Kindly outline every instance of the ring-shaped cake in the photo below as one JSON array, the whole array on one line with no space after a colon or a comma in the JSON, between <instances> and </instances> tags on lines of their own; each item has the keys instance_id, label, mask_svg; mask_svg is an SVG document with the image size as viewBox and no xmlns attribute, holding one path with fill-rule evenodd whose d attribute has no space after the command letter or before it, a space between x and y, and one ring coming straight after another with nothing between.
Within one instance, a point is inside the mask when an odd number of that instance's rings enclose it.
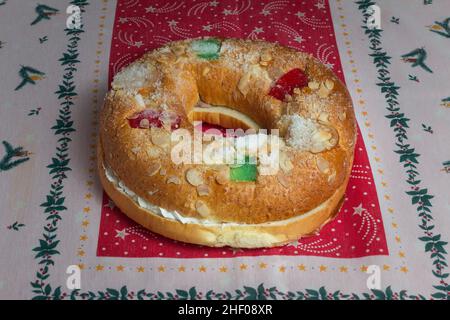
<instances>
[{"instance_id":1,"label":"ring-shaped cake","mask_svg":"<svg viewBox=\"0 0 450 320\"><path fill-rule=\"evenodd\" d=\"M227 246L248 248L269 247L284 244L316 231L334 216L340 207L351 171L356 135L356 124L351 99L345 85L322 63L308 54L267 42L235 39L202 38L173 42L148 53L116 74L100 115L100 130L98 148L98 165L101 181L107 194L126 215L150 230L176 240L210 246ZM258 129L278 129L278 170L266 175L257 153L247 146L244 164L181 163L173 161L174 133L181 129L194 133L196 120L227 128ZM270 132L266 134L254 133L250 140L257 145L273 136ZM227 148L239 148L241 137L221 136L222 140L233 141ZM201 141L203 150L220 139Z\"/></svg>"}]
</instances>

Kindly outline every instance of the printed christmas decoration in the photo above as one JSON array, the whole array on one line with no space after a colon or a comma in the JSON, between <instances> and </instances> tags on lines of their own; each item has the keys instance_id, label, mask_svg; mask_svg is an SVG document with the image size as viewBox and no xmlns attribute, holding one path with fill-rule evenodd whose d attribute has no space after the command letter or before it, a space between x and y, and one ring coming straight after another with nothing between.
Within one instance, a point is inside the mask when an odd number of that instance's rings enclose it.
<instances>
[{"instance_id":1,"label":"printed christmas decoration","mask_svg":"<svg viewBox=\"0 0 450 320\"><path fill-rule=\"evenodd\" d=\"M411 81L418 82L418 83L420 82L417 76L413 75L408 75L408 79Z\"/></svg>"},{"instance_id":2,"label":"printed christmas decoration","mask_svg":"<svg viewBox=\"0 0 450 320\"><path fill-rule=\"evenodd\" d=\"M442 106L449 108L450 108L450 97L444 99L443 98L441 102Z\"/></svg>"},{"instance_id":3,"label":"printed christmas decoration","mask_svg":"<svg viewBox=\"0 0 450 320\"><path fill-rule=\"evenodd\" d=\"M435 23L433 25L429 26L430 31L447 38L450 38L450 17L449 17L442 21L443 22L435 21Z\"/></svg>"},{"instance_id":4,"label":"printed christmas decoration","mask_svg":"<svg viewBox=\"0 0 450 320\"><path fill-rule=\"evenodd\" d=\"M416 67L418 66L427 71L431 73L433 73L433 72L425 63L426 58L427 60L427 53L424 48L418 48L406 54L402 55L403 61L411 64L412 67Z\"/></svg>"},{"instance_id":5,"label":"printed christmas decoration","mask_svg":"<svg viewBox=\"0 0 450 320\"><path fill-rule=\"evenodd\" d=\"M384 97L389 114L385 116L388 120L395 136L396 153L399 157L399 163L403 166L406 182L410 187L406 193L410 198L411 204L415 206L417 215L420 220L419 228L424 235L418 239L423 243L425 253L429 253L432 274L438 282L433 287L434 293L430 296L436 299L448 299L449 285L446 280L449 275L447 271L447 252L446 247L448 242L442 240L442 236L437 229L434 220L432 209L432 202L434 197L423 184L419 170L419 160L420 156L408 140L409 120L401 109L399 101L399 93L400 87L391 79L390 62L391 58L382 46L381 35L384 30L368 29L366 21L369 17L367 10L374 2L370 0L361 0L356 2L364 17L362 27L368 39L369 54L378 73L377 84L380 88L380 94ZM417 65L424 67L424 61L426 57L425 49L417 49L404 56L409 58L417 55L417 60L411 61Z\"/></svg>"},{"instance_id":6,"label":"printed christmas decoration","mask_svg":"<svg viewBox=\"0 0 450 320\"><path fill-rule=\"evenodd\" d=\"M40 115L39 114L42 108L39 107L35 109L31 109L28 113L28 116Z\"/></svg>"},{"instance_id":7,"label":"printed christmas decoration","mask_svg":"<svg viewBox=\"0 0 450 320\"><path fill-rule=\"evenodd\" d=\"M17 222L14 222L11 226L10 224L7 228L11 230L18 231L20 231L18 230L26 225L22 223L20 223L16 221Z\"/></svg>"},{"instance_id":8,"label":"printed christmas decoration","mask_svg":"<svg viewBox=\"0 0 450 320\"><path fill-rule=\"evenodd\" d=\"M431 126L428 126L424 124L422 124L422 127L425 132L429 132L429 133L433 134L433 130L432 130Z\"/></svg>"},{"instance_id":9,"label":"printed christmas decoration","mask_svg":"<svg viewBox=\"0 0 450 320\"><path fill-rule=\"evenodd\" d=\"M400 18L395 17L393 16L390 21L393 23L398 24L400 23Z\"/></svg>"},{"instance_id":10,"label":"printed christmas decoration","mask_svg":"<svg viewBox=\"0 0 450 320\"><path fill-rule=\"evenodd\" d=\"M28 155L31 154L27 151L23 150L23 147L18 147L14 148L10 143L6 141L2 141L2 143L5 149L5 154L1 160L0 161L0 172L10 170L25 162L29 160L29 159ZM16 160L13 159L16 158L20 158Z\"/></svg>"},{"instance_id":11,"label":"printed christmas decoration","mask_svg":"<svg viewBox=\"0 0 450 320\"><path fill-rule=\"evenodd\" d=\"M15 88L15 91L17 91L24 87L27 84L31 84L35 85L36 81L44 79L45 73L38 70L34 68L27 66L21 66L21 68L19 72L19 75L22 80L20 84Z\"/></svg>"},{"instance_id":12,"label":"printed christmas decoration","mask_svg":"<svg viewBox=\"0 0 450 320\"><path fill-rule=\"evenodd\" d=\"M443 162L443 169L441 169L447 173L450 173L450 160Z\"/></svg>"},{"instance_id":13,"label":"printed christmas decoration","mask_svg":"<svg viewBox=\"0 0 450 320\"><path fill-rule=\"evenodd\" d=\"M70 164L69 147L72 140L70 134L76 131L74 127L71 108L75 105L74 99L78 94L74 79L78 69L79 60L61 58L60 61L61 70L63 70L59 86L59 90L54 93L59 101L60 107L58 111L58 115L55 121L55 125L51 128L57 140L57 145L52 156L51 163L47 165L48 173L51 182L44 201L41 205L45 218L46 223L43 228L41 237L38 240L36 245L32 250L37 263L36 280L30 283L34 299L43 300L53 297L56 300L68 295L61 292L61 287L52 288L49 282L50 270L55 264L54 257L60 254L60 249L58 237L58 233L59 225L62 219L62 213L68 210L65 204L65 193L64 188L67 177L66 172L71 171ZM66 47L62 57L74 57L78 56L78 47L81 40L81 36L84 32L84 25L79 29L65 29L66 41ZM82 13L88 4L85 0L73 0L69 3L80 6Z\"/></svg>"},{"instance_id":14,"label":"printed christmas decoration","mask_svg":"<svg viewBox=\"0 0 450 320\"><path fill-rule=\"evenodd\" d=\"M43 20L50 20L51 16L56 14L59 10L49 6L48 5L38 4L35 9L36 14L37 12L37 17L31 23L31 25L34 25L38 23Z\"/></svg>"}]
</instances>

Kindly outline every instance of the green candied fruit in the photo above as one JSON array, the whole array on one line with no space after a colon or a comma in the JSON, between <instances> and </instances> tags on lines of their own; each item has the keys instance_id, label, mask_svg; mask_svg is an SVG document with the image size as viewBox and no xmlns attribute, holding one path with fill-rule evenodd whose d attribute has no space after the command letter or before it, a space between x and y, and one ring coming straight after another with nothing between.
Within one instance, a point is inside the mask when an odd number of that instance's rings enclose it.
<instances>
[{"instance_id":1,"label":"green candied fruit","mask_svg":"<svg viewBox=\"0 0 450 320\"><path fill-rule=\"evenodd\" d=\"M208 60L216 60L219 58L219 54L221 47L221 43L218 39L210 38L209 39L195 40L191 45L192 50L197 54L197 57Z\"/></svg>"},{"instance_id":2,"label":"green candied fruit","mask_svg":"<svg viewBox=\"0 0 450 320\"><path fill-rule=\"evenodd\" d=\"M250 163L250 159L247 155L245 158L245 163L240 166L232 166L230 169L230 180L233 181L237 182L250 181L256 181L257 175L257 168L256 164L254 164Z\"/></svg>"}]
</instances>

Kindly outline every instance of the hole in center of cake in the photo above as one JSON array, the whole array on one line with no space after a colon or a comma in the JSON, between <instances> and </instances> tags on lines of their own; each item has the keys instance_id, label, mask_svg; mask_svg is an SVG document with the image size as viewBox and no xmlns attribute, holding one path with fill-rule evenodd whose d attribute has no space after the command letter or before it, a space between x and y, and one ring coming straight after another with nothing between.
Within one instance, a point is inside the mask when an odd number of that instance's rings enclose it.
<instances>
[{"instance_id":1,"label":"hole in center of cake","mask_svg":"<svg viewBox=\"0 0 450 320\"><path fill-rule=\"evenodd\" d=\"M234 109L224 106L219 106L208 104L200 100L189 115L189 119L192 123L197 122L201 124L195 123L195 129L204 132L211 132L211 129L215 129L217 133L220 132L224 137L239 136L246 133L249 129L256 135L261 128L255 121L248 116ZM257 168L256 163L252 162L250 156L246 155L245 158L245 162L238 165L230 165L230 180L237 182L252 182L256 181L257 175ZM227 129L233 129L233 131L227 131ZM234 131L241 129L239 133Z\"/></svg>"},{"instance_id":2,"label":"hole in center of cake","mask_svg":"<svg viewBox=\"0 0 450 320\"><path fill-rule=\"evenodd\" d=\"M257 130L261 128L255 121L248 116L240 112L225 106L217 106L208 104L200 100L189 115L190 122L202 122L202 131L205 131L209 129L218 129L225 135L226 129L240 129L244 130L252 129Z\"/></svg>"}]
</instances>

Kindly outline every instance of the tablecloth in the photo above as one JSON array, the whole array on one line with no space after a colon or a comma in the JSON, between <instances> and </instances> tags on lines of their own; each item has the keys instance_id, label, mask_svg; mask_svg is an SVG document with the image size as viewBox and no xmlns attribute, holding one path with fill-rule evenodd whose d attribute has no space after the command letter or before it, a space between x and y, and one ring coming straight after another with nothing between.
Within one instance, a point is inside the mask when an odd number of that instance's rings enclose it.
<instances>
[{"instance_id":1,"label":"tablecloth","mask_svg":"<svg viewBox=\"0 0 450 320\"><path fill-rule=\"evenodd\" d=\"M450 128L450 3L444 0L386 1L302 0L236 1L125 0L21 1L2 0L0 4L0 203L0 298L45 299L431 299L449 299L447 256L450 220ZM359 127L354 166L343 206L336 218L316 234L277 248L252 250L203 247L178 243L149 232L126 218L103 192L96 174L97 116L112 76L146 51L171 41L201 36L235 37L270 41L311 53L335 72L347 85L352 97ZM66 23L78 9L81 15L80 28L72 28ZM79 274L77 286L71 286L74 274ZM380 26L371 28L373 20Z\"/></svg>"}]
</instances>

